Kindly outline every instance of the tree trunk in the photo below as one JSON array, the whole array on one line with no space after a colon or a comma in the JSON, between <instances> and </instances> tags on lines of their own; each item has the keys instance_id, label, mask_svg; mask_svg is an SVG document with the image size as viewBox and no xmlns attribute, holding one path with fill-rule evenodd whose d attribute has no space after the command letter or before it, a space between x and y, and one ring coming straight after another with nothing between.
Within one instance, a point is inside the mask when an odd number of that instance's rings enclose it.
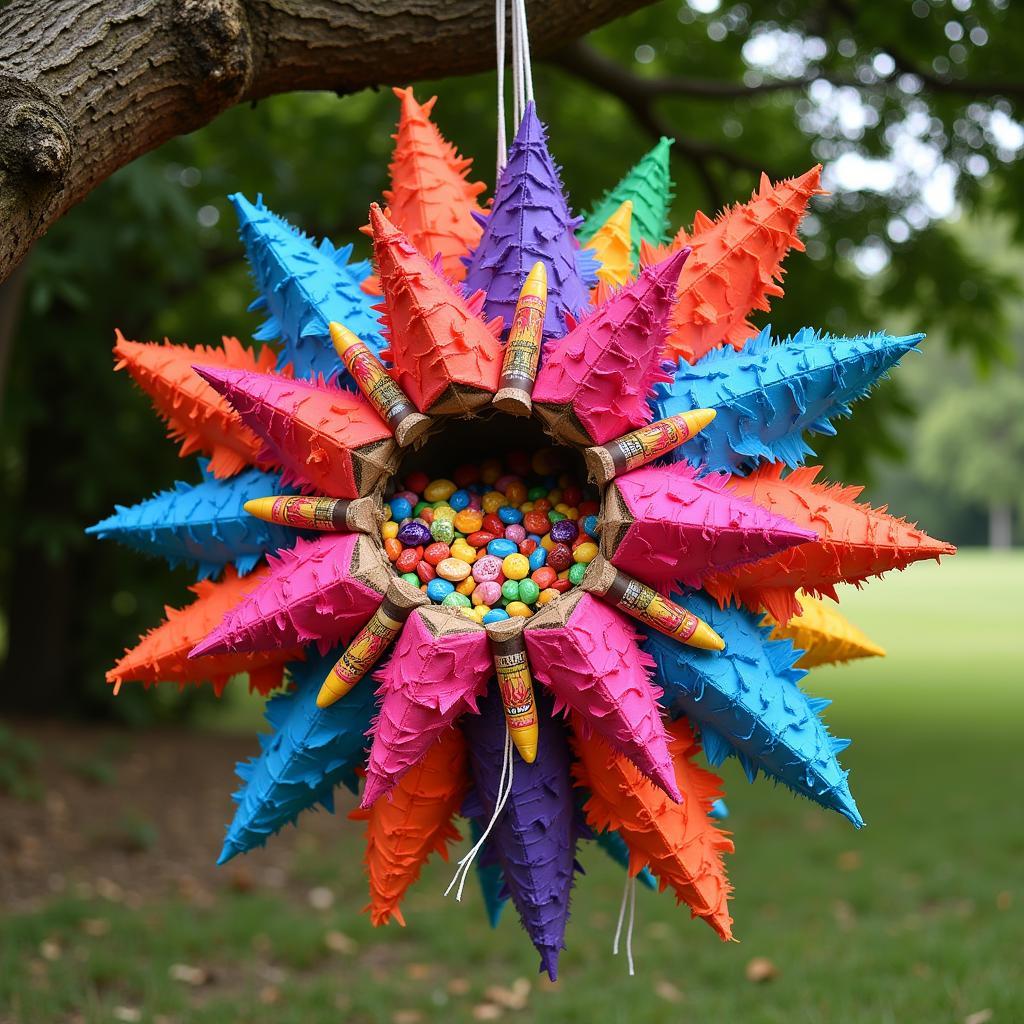
<instances>
[{"instance_id":1,"label":"tree trunk","mask_svg":"<svg viewBox=\"0 0 1024 1024\"><path fill-rule=\"evenodd\" d=\"M1009 550L1012 546L1012 527L1013 523L1012 508L1009 504L994 502L989 507L989 547L993 550Z\"/></svg>"},{"instance_id":2,"label":"tree trunk","mask_svg":"<svg viewBox=\"0 0 1024 1024\"><path fill-rule=\"evenodd\" d=\"M494 4L489 0L215 0L15 0L0 11L0 221L0 281L4 280L38 237L68 209L120 167L171 138L200 128L232 105L286 91L323 89L345 94L368 87L482 71L494 65ZM534 0L528 4L531 40L538 57L606 22L652 2L648 0Z\"/></svg>"}]
</instances>

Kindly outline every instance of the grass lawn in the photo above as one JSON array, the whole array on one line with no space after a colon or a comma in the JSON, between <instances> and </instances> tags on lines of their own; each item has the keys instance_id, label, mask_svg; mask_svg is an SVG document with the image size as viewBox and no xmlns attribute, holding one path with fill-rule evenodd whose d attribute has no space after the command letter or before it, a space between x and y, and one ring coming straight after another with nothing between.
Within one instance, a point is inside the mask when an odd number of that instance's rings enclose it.
<instances>
[{"instance_id":1,"label":"grass lawn","mask_svg":"<svg viewBox=\"0 0 1024 1024\"><path fill-rule=\"evenodd\" d=\"M737 852L730 860L738 943L725 945L665 895L640 890L634 945L638 975L631 980L610 947L622 889L622 872L588 844L557 986L537 979L537 958L509 908L495 933L486 926L475 888L461 906L441 897L452 868L434 860L404 905L409 927L373 931L359 912L365 900L358 827L340 828L337 843L297 845L285 888L224 884L203 904L167 897L133 906L104 895L66 895L0 922L0 1021L23 1023L133 1021L174 1024L466 1021L636 1022L705 1021L749 1024L955 1022L1010 1024L1024 1020L1024 922L1021 725L1024 708L1024 559L968 551L942 566L922 565L844 597L844 611L889 652L888 658L813 672L808 688L836 701L825 714L834 733L855 738L843 759L868 827L857 833L842 819L761 780L751 787L734 764L724 773ZM758 984L747 977L754 958L768 960L770 979Z\"/></svg>"}]
</instances>

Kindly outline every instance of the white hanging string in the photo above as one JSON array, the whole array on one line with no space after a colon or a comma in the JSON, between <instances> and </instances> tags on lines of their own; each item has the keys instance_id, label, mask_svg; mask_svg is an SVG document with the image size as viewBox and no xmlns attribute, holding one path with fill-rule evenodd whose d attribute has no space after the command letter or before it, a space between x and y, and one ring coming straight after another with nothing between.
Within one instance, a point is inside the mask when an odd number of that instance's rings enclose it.
<instances>
[{"instance_id":1,"label":"white hanging string","mask_svg":"<svg viewBox=\"0 0 1024 1024\"><path fill-rule=\"evenodd\" d=\"M521 41L520 45L521 69L525 90L525 101L531 103L534 99L532 76L532 69L529 40L526 7L525 0L513 0L513 12L518 11L520 26ZM522 106L525 110L525 102Z\"/></svg>"},{"instance_id":2,"label":"white hanging string","mask_svg":"<svg viewBox=\"0 0 1024 1024\"><path fill-rule=\"evenodd\" d=\"M502 768L495 807L489 822L477 842L459 862L454 876L445 892L446 897L457 884L456 900L461 902L465 884L474 861L505 807L512 790L514 749L509 731L506 724L504 748L502 758Z\"/></svg>"},{"instance_id":3,"label":"white hanging string","mask_svg":"<svg viewBox=\"0 0 1024 1024\"><path fill-rule=\"evenodd\" d=\"M506 5L505 0L495 0L496 36L497 68L497 170L499 175L507 161L507 151L504 91L506 18Z\"/></svg>"},{"instance_id":4,"label":"white hanging string","mask_svg":"<svg viewBox=\"0 0 1024 1024\"><path fill-rule=\"evenodd\" d=\"M511 46L513 131L517 130L525 112L526 104L534 99L532 68L528 34L528 23L525 0L511 0ZM507 137L505 119L505 62L507 1L495 0L497 75L497 167L499 175L507 160Z\"/></svg>"},{"instance_id":5,"label":"white hanging string","mask_svg":"<svg viewBox=\"0 0 1024 1024\"><path fill-rule=\"evenodd\" d=\"M622 930L626 914L627 902L629 907L628 922L626 937L626 952L629 976L634 976L634 964L632 948L632 940L634 931L636 903L636 878L627 874L622 897L615 935L613 942L613 955L618 955Z\"/></svg>"}]
</instances>

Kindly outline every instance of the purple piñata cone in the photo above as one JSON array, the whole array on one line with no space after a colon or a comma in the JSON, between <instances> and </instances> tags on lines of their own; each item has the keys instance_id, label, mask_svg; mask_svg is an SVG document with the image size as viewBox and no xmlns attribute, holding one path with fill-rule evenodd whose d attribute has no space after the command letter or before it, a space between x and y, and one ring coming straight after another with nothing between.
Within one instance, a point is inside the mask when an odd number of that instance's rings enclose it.
<instances>
[{"instance_id":1,"label":"purple pi\u00f1ata cone","mask_svg":"<svg viewBox=\"0 0 1024 1024\"><path fill-rule=\"evenodd\" d=\"M696 469L681 461L669 465L643 467L616 478L606 492L601 539L602 553L617 567L656 587L672 585L698 587L705 573L751 562L816 538L816 534L751 501L727 491L728 474L711 474L698 479Z\"/></svg>"},{"instance_id":2,"label":"purple pi\u00f1ata cone","mask_svg":"<svg viewBox=\"0 0 1024 1024\"><path fill-rule=\"evenodd\" d=\"M506 331L511 327L520 290L535 262L543 261L547 270L548 296L543 335L555 337L566 332L566 314L576 319L589 310L589 290L596 282L597 263L589 250L581 251L574 235L583 218L573 217L555 165L548 150L545 131L531 101L509 150L508 161L498 180L491 212L477 216L484 228L480 242L466 261L468 268L465 280L467 295L479 289L487 292L483 307L488 317L502 315Z\"/></svg>"},{"instance_id":3,"label":"purple pi\u00f1ata cone","mask_svg":"<svg viewBox=\"0 0 1024 1024\"><path fill-rule=\"evenodd\" d=\"M428 607L416 610L408 620L387 664L378 672L380 708L369 734L372 739L361 806L368 807L390 790L402 775L423 757L444 730L463 714L476 712L476 701L486 690L494 669L485 629L448 608Z\"/></svg>"},{"instance_id":4,"label":"purple pi\u00f1ata cone","mask_svg":"<svg viewBox=\"0 0 1024 1024\"><path fill-rule=\"evenodd\" d=\"M190 657L230 652L259 651L316 642L321 654L336 644L350 640L379 606L391 574L383 558L369 537L361 534L334 533L309 541L299 539L293 549L280 551L277 556L268 556L269 570L261 584L225 615L219 626L206 636L190 653Z\"/></svg>"},{"instance_id":5,"label":"purple pi\u00f1ata cone","mask_svg":"<svg viewBox=\"0 0 1024 1024\"><path fill-rule=\"evenodd\" d=\"M533 675L555 695L556 711L568 706L676 801L681 800L667 743L668 737L657 700L663 691L649 679L653 661L637 644L637 633L624 615L595 597L577 590L553 606L546 607L529 619L524 634Z\"/></svg>"},{"instance_id":6,"label":"purple pi\u00f1ata cone","mask_svg":"<svg viewBox=\"0 0 1024 1024\"><path fill-rule=\"evenodd\" d=\"M569 746L563 720L553 717L550 697L538 691L539 745L536 761L529 765L514 753L512 786L508 800L487 839L501 866L506 884L524 927L541 957L540 969L555 981L569 913L570 892L576 865L575 849L580 830L572 789ZM474 788L463 809L467 815L489 821L496 806L506 732L505 717L496 683L480 702L480 715L467 717L461 726L468 740Z\"/></svg>"},{"instance_id":7,"label":"purple pi\u00f1ata cone","mask_svg":"<svg viewBox=\"0 0 1024 1024\"><path fill-rule=\"evenodd\" d=\"M655 383L672 380L662 367L661 354L668 319L680 271L690 250L684 248L656 265L645 268L637 280L613 295L562 338L546 343L543 362L533 392L533 404L554 433L568 443L603 444L651 421L652 417L648 403Z\"/></svg>"}]
</instances>

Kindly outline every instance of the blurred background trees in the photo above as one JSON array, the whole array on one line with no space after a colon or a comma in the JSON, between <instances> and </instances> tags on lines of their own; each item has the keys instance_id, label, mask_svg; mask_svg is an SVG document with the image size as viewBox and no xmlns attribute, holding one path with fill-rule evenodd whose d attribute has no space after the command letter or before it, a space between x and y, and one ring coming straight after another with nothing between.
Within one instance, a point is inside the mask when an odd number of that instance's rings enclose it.
<instances>
[{"instance_id":1,"label":"blurred background trees","mask_svg":"<svg viewBox=\"0 0 1024 1024\"><path fill-rule=\"evenodd\" d=\"M803 228L808 253L791 255L783 298L766 319L780 337L808 323L839 333L928 331L927 360L913 360L861 407L839 439L817 445L830 474L856 483L879 479L893 510L958 543L985 543L993 502L1004 530L1024 504L1020 426L1024 313L1021 263L1024 130L1018 118L1024 87L1024 7L1005 0L765 2L674 0L654 5L598 31L534 70L539 106L576 209L585 208L663 134L674 136L675 226L749 196L763 167L773 178L794 175L821 161L830 195L816 200ZM369 250L358 228L385 185L397 104L384 88L340 99L325 93L284 95L233 111L125 167L55 226L0 292L0 607L0 706L75 713L110 709L102 674L119 651L161 618L163 603L184 604L189 574L83 537L83 527L195 470L179 459L144 397L110 363L114 326L131 338L203 343L231 333L247 341L259 319L245 310L253 295L226 194L262 192L271 206L306 231ZM444 133L475 159L475 175L493 185L494 74L417 85L420 98L439 93L435 117ZM121 696L118 714L178 713L182 697L161 691L158 700ZM980 431L970 429L979 406L988 413Z\"/></svg>"}]
</instances>

